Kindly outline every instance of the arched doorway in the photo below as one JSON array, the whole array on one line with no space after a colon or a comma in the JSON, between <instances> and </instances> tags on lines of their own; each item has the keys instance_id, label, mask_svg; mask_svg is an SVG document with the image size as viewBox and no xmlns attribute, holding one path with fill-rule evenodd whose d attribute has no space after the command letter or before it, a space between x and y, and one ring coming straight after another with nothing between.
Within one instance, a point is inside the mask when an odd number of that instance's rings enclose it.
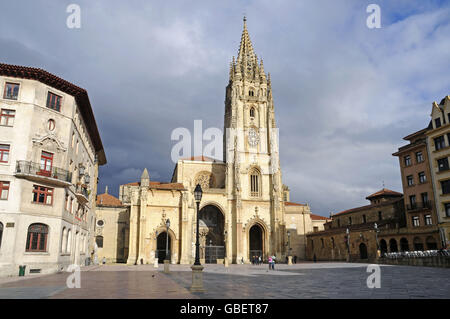
<instances>
[{"instance_id":1,"label":"arched doorway","mask_svg":"<svg viewBox=\"0 0 450 319\"><path fill-rule=\"evenodd\" d=\"M400 250L403 251L409 251L409 244L407 239L405 238L401 238L400 243Z\"/></svg>"},{"instance_id":2,"label":"arched doorway","mask_svg":"<svg viewBox=\"0 0 450 319\"><path fill-rule=\"evenodd\" d=\"M264 243L263 238L264 238L263 234L264 234L263 230L261 226L257 224L255 224L250 228L249 233L249 255L250 261L253 256L261 256L262 259L264 259Z\"/></svg>"},{"instance_id":3,"label":"arched doorway","mask_svg":"<svg viewBox=\"0 0 450 319\"><path fill-rule=\"evenodd\" d=\"M157 249L158 263L163 263L166 257L167 234L167 233L168 232L163 232L158 235L157 240ZM170 261L171 251L171 236L169 236L168 241L168 258Z\"/></svg>"},{"instance_id":4,"label":"arched doorway","mask_svg":"<svg viewBox=\"0 0 450 319\"><path fill-rule=\"evenodd\" d=\"M426 238L426 243L428 251L429 250L437 250L438 247L437 246L436 240L431 236L430 236Z\"/></svg>"},{"instance_id":5,"label":"arched doorway","mask_svg":"<svg viewBox=\"0 0 450 319\"><path fill-rule=\"evenodd\" d=\"M424 245L422 241L419 237L415 237L413 241L414 246L414 250L419 251L423 251L424 249Z\"/></svg>"},{"instance_id":6,"label":"arched doorway","mask_svg":"<svg viewBox=\"0 0 450 319\"><path fill-rule=\"evenodd\" d=\"M398 249L397 242L393 237L391 240L390 238L389 244L390 248L390 252L398 252Z\"/></svg>"},{"instance_id":7,"label":"arched doorway","mask_svg":"<svg viewBox=\"0 0 450 319\"><path fill-rule=\"evenodd\" d=\"M359 245L360 255L360 259L366 259L368 258L367 247L364 243L362 243Z\"/></svg>"},{"instance_id":8,"label":"arched doorway","mask_svg":"<svg viewBox=\"0 0 450 319\"><path fill-rule=\"evenodd\" d=\"M380 242L380 248L381 254L386 254L388 250L387 248L387 244L385 240L383 238Z\"/></svg>"},{"instance_id":9,"label":"arched doorway","mask_svg":"<svg viewBox=\"0 0 450 319\"><path fill-rule=\"evenodd\" d=\"M201 248L200 257L205 259L205 263L217 263L218 258L222 260L225 258L225 252L224 231L225 223L224 216L217 206L211 205L206 205L199 211L199 224L200 232L199 230Z\"/></svg>"}]
</instances>

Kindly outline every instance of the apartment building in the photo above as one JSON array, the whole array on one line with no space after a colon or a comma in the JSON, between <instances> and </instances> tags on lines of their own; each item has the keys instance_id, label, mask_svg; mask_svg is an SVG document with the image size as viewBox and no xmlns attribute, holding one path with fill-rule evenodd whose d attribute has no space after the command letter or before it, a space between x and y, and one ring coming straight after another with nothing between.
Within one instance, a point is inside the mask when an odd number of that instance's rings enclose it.
<instances>
[{"instance_id":1,"label":"apartment building","mask_svg":"<svg viewBox=\"0 0 450 319\"><path fill-rule=\"evenodd\" d=\"M4 64L0 64L0 238L0 276L18 275L20 265L26 266L25 273L50 273L63 270L70 264L83 265L93 250L93 233L95 222L95 199L97 190L98 166L106 163L106 158L87 92L81 88L41 69Z\"/></svg>"},{"instance_id":2,"label":"apartment building","mask_svg":"<svg viewBox=\"0 0 450 319\"><path fill-rule=\"evenodd\" d=\"M449 164L450 150L450 96L445 96L438 105L436 102L432 102L431 121L426 133L427 139L427 148L430 165L434 194L434 199L436 207L437 219L442 245L448 247L450 246L450 168Z\"/></svg>"}]
</instances>

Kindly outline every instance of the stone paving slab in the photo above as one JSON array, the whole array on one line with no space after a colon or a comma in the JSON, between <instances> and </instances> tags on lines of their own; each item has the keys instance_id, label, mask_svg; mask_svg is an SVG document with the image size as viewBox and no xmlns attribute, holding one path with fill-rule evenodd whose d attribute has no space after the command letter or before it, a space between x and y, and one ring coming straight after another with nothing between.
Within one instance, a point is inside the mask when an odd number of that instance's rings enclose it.
<instances>
[{"instance_id":1,"label":"stone paving slab","mask_svg":"<svg viewBox=\"0 0 450 319\"><path fill-rule=\"evenodd\" d=\"M368 298L381 299L399 298L403 299L416 298L431 298L450 299L450 269L440 268L381 265L381 288L368 289L366 281L369 275L366 264L328 263L304 263L294 265L276 264L276 271L269 270L267 265L231 265L227 267L220 265L204 265L204 284L207 293L191 293L189 289L192 278L190 265L170 265L171 274L163 274L163 264L156 268L152 265L100 265L81 268L81 289L68 289L65 283L70 273L22 277L18 280L0 282L0 298L61 298L76 299L80 298L95 299L127 298L188 299L206 298L247 299L260 298L264 299L285 298Z\"/></svg>"}]
</instances>

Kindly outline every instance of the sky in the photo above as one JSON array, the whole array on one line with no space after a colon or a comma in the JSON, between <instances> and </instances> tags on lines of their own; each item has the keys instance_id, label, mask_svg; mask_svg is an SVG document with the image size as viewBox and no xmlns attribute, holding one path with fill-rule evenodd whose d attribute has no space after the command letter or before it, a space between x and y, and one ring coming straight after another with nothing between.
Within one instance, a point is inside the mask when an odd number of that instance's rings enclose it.
<instances>
[{"instance_id":1,"label":"sky","mask_svg":"<svg viewBox=\"0 0 450 319\"><path fill-rule=\"evenodd\" d=\"M82 1L19 0L2 2L0 9L0 62L42 68L87 90L105 150L108 164L100 168L99 193L108 185L109 193L117 195L120 184L138 181L143 169L148 168L151 180L170 182L174 166L170 153L176 142L171 140L171 131L181 126L193 131L194 120L203 120L203 129L211 127L223 128L224 98L232 56L237 56L245 13L250 35L256 54L264 60L265 71L271 74L276 119L280 132L280 159L283 181L291 189L291 201L309 204L313 213L326 216L350 208L368 204L366 196L384 187L397 191L402 191L398 159L391 154L407 143L402 137L428 126L431 104L450 94L450 2L413 0L380 1L374 0L334 1L275 1L271 0L221 1L200 0L192 1L120 1L114 0ZM73 2L81 8L81 28L67 28L67 6ZM379 5L381 12L381 28L368 28L366 22L369 15L365 10L371 2Z\"/></svg>"}]
</instances>

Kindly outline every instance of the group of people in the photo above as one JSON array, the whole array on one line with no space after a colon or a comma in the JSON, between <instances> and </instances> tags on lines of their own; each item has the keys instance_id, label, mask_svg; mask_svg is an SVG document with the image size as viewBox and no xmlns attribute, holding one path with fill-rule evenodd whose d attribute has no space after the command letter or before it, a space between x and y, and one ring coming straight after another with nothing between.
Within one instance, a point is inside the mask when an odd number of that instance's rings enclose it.
<instances>
[{"instance_id":1,"label":"group of people","mask_svg":"<svg viewBox=\"0 0 450 319\"><path fill-rule=\"evenodd\" d=\"M252 256L252 257L251 261L252 265L260 265L262 264L262 260L261 256Z\"/></svg>"}]
</instances>

